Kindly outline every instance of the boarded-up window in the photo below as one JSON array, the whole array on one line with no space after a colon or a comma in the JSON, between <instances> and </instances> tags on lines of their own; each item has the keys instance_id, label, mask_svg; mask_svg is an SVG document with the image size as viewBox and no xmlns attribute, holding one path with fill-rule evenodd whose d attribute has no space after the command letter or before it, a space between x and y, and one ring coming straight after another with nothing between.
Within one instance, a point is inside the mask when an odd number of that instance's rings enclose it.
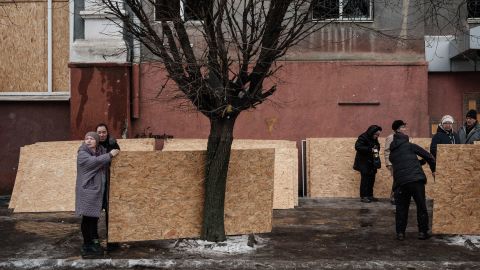
<instances>
[{"instance_id":1,"label":"boarded-up window","mask_svg":"<svg viewBox=\"0 0 480 270\"><path fill-rule=\"evenodd\" d=\"M155 21L159 21L163 20L170 21L180 18L180 1L176 0L155 0Z\"/></svg>"}]
</instances>

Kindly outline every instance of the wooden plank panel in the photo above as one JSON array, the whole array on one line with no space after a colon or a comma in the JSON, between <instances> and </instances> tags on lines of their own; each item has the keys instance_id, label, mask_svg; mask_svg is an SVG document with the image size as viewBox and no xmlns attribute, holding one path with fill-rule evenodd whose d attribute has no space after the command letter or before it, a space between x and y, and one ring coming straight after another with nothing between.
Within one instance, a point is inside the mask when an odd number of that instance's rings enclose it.
<instances>
[{"instance_id":1,"label":"wooden plank panel","mask_svg":"<svg viewBox=\"0 0 480 270\"><path fill-rule=\"evenodd\" d=\"M20 160L25 162L20 163L14 188L18 192L14 192L9 207L14 209L14 213L23 212L45 212L74 211L75 196L76 166L77 150L82 141L62 141L60 142L42 142L24 147L25 150L21 152ZM155 147L155 139L129 139L123 140L121 139L117 141L122 149L122 154L126 151L153 151Z\"/></svg>"},{"instance_id":2,"label":"wooden plank panel","mask_svg":"<svg viewBox=\"0 0 480 270\"><path fill-rule=\"evenodd\" d=\"M273 209L287 209L294 208L295 205L298 205L298 151L296 146L296 142L284 140L234 140L232 144L232 149L251 149L272 148L276 148L275 157L274 195ZM172 140L165 141L164 147L162 151L206 150L207 146L207 139L174 139Z\"/></svg>"},{"instance_id":3,"label":"wooden plank panel","mask_svg":"<svg viewBox=\"0 0 480 270\"><path fill-rule=\"evenodd\" d=\"M480 187L479 183L480 175L480 145L438 145L437 156L437 167L434 195L433 217L432 232L438 234L480 234L480 211L477 209L480 204Z\"/></svg>"},{"instance_id":4,"label":"wooden plank panel","mask_svg":"<svg viewBox=\"0 0 480 270\"><path fill-rule=\"evenodd\" d=\"M109 241L114 242L141 241L151 240L196 237L200 235L203 216L205 151L186 151L158 152L126 152L113 162L112 166L110 198ZM227 235L267 232L271 231L272 223L274 149L259 149L255 150L232 150L227 181L225 204L225 227Z\"/></svg>"},{"instance_id":5,"label":"wooden plank panel","mask_svg":"<svg viewBox=\"0 0 480 270\"><path fill-rule=\"evenodd\" d=\"M356 138L326 138L310 139L307 139L307 153L308 197L348 197L352 198L359 197L360 177L360 173L352 169L356 152L354 148ZM389 198L390 196L393 179L385 166L383 153L385 140L381 137L380 141L381 147L380 156L382 163L382 167L377 173L374 188L374 196L380 198ZM411 141L428 150L431 140L430 138L416 138ZM427 165L424 169L429 182L433 182L433 178ZM431 194L431 187L427 184L427 195Z\"/></svg>"}]
</instances>

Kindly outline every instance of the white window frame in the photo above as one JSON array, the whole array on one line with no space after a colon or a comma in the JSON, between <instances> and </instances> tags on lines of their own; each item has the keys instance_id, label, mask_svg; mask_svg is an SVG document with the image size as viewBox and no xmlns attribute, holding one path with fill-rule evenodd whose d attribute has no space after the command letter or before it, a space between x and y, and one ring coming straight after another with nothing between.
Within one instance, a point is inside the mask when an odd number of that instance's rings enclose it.
<instances>
[{"instance_id":1,"label":"white window frame","mask_svg":"<svg viewBox=\"0 0 480 270\"><path fill-rule=\"evenodd\" d=\"M46 92L35 91L7 92L0 92L0 101L50 101L48 100L57 101L64 101L70 99L70 91L53 91L53 22L53 0L47 0L47 87ZM69 4L70 13L73 14L73 2L72 0L70 6ZM70 35L69 39L71 43L71 35L72 31L70 31ZM70 24L70 29L72 29L73 23Z\"/></svg>"},{"instance_id":2,"label":"white window frame","mask_svg":"<svg viewBox=\"0 0 480 270\"><path fill-rule=\"evenodd\" d=\"M339 15L337 18L325 19L314 18L313 15L313 10L311 11L311 15L312 21L317 22L329 22L333 21L342 22L373 22L373 0L369 0L369 17L367 18L344 18L342 14L343 14L343 1L349 1L347 0L337 0L339 4Z\"/></svg>"}]
</instances>

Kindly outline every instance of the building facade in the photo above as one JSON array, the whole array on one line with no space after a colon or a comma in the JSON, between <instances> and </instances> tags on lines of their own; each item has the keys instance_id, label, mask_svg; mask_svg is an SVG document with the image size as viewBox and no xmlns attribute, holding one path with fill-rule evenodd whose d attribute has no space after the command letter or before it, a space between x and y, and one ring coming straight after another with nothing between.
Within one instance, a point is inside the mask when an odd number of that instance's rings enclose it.
<instances>
[{"instance_id":1,"label":"building facade","mask_svg":"<svg viewBox=\"0 0 480 270\"><path fill-rule=\"evenodd\" d=\"M479 58L479 2L474 0L463 6L453 0L442 8L443 16L452 20L444 22L431 14L433 8L415 0L352 1L336 0L318 0L311 12L309 23L321 25L321 29L310 35L276 64L282 66L277 76L278 89L271 101L261 105L255 110L243 112L236 122L235 137L245 139L282 139L299 141L311 137L356 137L372 124L382 125L386 136L394 119L403 119L408 123L410 135L414 137L429 137L436 129L436 125L444 113L453 115L460 125L466 111L471 108L480 109ZM166 74L160 62L142 45L122 30L122 22L110 15L102 3L85 0L76 0L69 4L70 15L66 16L69 22L68 35L68 60L60 66L67 72L68 87L63 91L70 101L27 101L10 97L9 101L2 101L2 114L9 125L8 132L12 146L9 153L2 153L2 162L8 160L10 167L0 173L1 193L8 193L12 187L18 159L18 147L41 140L78 139L101 122L107 123L115 137L137 137L170 135L179 138L208 138L209 122L202 114L182 109L175 102L170 100L167 92L158 95L166 81ZM191 25L191 33L202 19L197 10L199 1L166 1L180 12L181 17ZM146 11L154 24L162 9L147 6ZM42 136L27 136L22 131L26 125ZM22 121L17 120L22 111L36 116ZM3 92L17 92L11 84L2 84ZM48 92L48 86L37 88L47 92L48 98L53 99L55 90ZM191 39L193 48L202 47L200 39ZM59 132L44 133L51 126ZM168 83L169 89L175 89L175 85ZM157 0L157 6L165 3ZM460 24L450 23L454 19Z\"/></svg>"}]
</instances>

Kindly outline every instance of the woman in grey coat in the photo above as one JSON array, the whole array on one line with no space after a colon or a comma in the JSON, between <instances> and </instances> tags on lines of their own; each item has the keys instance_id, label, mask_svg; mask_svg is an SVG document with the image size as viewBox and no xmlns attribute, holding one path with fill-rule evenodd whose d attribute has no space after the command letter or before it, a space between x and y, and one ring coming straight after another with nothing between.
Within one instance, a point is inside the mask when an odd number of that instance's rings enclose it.
<instances>
[{"instance_id":1,"label":"woman in grey coat","mask_svg":"<svg viewBox=\"0 0 480 270\"><path fill-rule=\"evenodd\" d=\"M81 229L84 240L82 248L82 256L97 255L103 255L103 250L99 244L98 237L98 221L102 209L104 184L106 180L105 170L112 158L118 154L120 150L113 150L108 154L103 147L99 145L99 135L95 132L88 132L85 136L84 142L79 148L77 158L77 173L75 210L77 215L82 217Z\"/></svg>"}]
</instances>

